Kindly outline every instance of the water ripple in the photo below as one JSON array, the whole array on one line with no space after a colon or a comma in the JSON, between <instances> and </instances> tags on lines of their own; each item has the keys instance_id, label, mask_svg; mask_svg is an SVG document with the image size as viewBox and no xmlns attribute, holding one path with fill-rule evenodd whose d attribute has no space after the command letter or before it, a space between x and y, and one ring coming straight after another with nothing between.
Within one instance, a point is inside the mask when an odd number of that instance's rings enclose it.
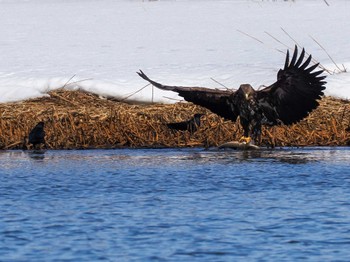
<instances>
[{"instance_id":1,"label":"water ripple","mask_svg":"<svg viewBox=\"0 0 350 262\"><path fill-rule=\"evenodd\" d=\"M270 260L274 261L310 259L315 261L350 260L350 251L348 251L350 226L350 179L349 174L350 152L349 148L316 148L294 149L283 148L274 150L247 151L188 149L138 150L38 151L0 151L0 255L3 261L80 261L84 260L129 261L197 261Z\"/></svg>"}]
</instances>

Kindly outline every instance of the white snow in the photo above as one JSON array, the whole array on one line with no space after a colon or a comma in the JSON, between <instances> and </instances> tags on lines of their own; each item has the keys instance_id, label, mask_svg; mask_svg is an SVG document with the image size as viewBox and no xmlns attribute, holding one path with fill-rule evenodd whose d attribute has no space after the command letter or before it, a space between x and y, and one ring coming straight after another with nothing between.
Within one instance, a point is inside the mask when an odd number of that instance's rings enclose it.
<instances>
[{"instance_id":1,"label":"white snow","mask_svg":"<svg viewBox=\"0 0 350 262\"><path fill-rule=\"evenodd\" d=\"M326 53L311 37L315 38L331 56L338 66L350 69L349 27L350 0L328 0L329 7L321 0L297 1L223 0L146 1L136 0L123 1L107 0L0 0L0 102L14 101L46 95L47 91L64 86L69 89L80 88L102 95L116 96L123 99L143 88L147 83L136 75L136 71L141 69L151 78L162 83L172 85L203 86L217 88L223 87L213 80L233 89L244 83L249 83L257 88L262 85L270 85L275 81L277 72L284 64L285 54L275 50L286 51L287 47L293 48L294 42L287 33L319 62L332 72L336 67ZM328 75L326 94L350 99L350 74L346 72ZM175 93L158 90L148 86L141 91L128 98L132 100L151 101L170 103L174 101L167 98L178 98Z\"/></svg>"}]
</instances>

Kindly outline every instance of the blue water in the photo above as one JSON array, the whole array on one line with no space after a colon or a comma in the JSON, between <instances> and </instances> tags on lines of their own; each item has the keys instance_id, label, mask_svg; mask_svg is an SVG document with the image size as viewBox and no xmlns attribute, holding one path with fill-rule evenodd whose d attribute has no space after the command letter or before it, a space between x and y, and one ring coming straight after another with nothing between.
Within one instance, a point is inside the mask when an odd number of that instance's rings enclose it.
<instances>
[{"instance_id":1,"label":"blue water","mask_svg":"<svg viewBox=\"0 0 350 262\"><path fill-rule=\"evenodd\" d=\"M243 152L194 149L50 151L4 151L0 153L0 261L306 261L350 261L350 148L323 148L289 149L283 149Z\"/></svg>"}]
</instances>

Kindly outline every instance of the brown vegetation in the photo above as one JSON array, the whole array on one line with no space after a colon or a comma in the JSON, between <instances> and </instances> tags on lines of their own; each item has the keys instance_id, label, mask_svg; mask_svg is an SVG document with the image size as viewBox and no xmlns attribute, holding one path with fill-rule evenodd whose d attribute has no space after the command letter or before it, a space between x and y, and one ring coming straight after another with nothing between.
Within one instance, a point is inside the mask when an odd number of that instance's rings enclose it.
<instances>
[{"instance_id":1,"label":"brown vegetation","mask_svg":"<svg viewBox=\"0 0 350 262\"><path fill-rule=\"evenodd\" d=\"M23 149L25 138L38 121L45 121L46 140L48 149L67 149L145 147L149 148L162 147L206 147L217 146L225 142L239 139L242 135L242 130L239 124L224 120L204 108L188 103L140 105L135 105L100 98L93 94L80 91L68 91L61 89L49 93L47 97L12 103L0 104L0 149ZM309 117L297 124L290 126L282 126L263 128L262 144L280 146L337 146L350 145L350 101L326 97L320 101L320 107L309 115ZM186 120L192 117L196 113L206 113L202 118L202 124L199 130L191 136L188 132L175 132L167 128L165 123Z\"/></svg>"}]
</instances>

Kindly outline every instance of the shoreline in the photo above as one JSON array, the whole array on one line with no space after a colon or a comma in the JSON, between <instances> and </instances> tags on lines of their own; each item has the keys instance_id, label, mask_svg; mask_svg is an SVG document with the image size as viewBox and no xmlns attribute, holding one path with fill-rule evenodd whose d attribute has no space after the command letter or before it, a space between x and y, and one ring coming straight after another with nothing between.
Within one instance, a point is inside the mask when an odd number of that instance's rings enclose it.
<instances>
[{"instance_id":1,"label":"shoreline","mask_svg":"<svg viewBox=\"0 0 350 262\"><path fill-rule=\"evenodd\" d=\"M50 96L17 102L0 104L0 150L15 149L22 149L26 146L25 139L38 121L45 121L45 128L47 149L78 149L173 148L200 147L207 148L216 147L228 141L237 141L242 135L242 130L238 122L226 121L204 108L185 102L180 102L173 104L130 104L109 99L104 99L94 94L83 91L70 91L59 89L47 93ZM298 123L288 126L263 127L262 134L262 146L269 147L348 146L350 145L350 101L331 97L324 97L320 102L320 106L306 118ZM167 128L166 123L183 121L191 118L196 113L203 113L202 123L199 129L191 135L188 131L174 131Z\"/></svg>"}]
</instances>

